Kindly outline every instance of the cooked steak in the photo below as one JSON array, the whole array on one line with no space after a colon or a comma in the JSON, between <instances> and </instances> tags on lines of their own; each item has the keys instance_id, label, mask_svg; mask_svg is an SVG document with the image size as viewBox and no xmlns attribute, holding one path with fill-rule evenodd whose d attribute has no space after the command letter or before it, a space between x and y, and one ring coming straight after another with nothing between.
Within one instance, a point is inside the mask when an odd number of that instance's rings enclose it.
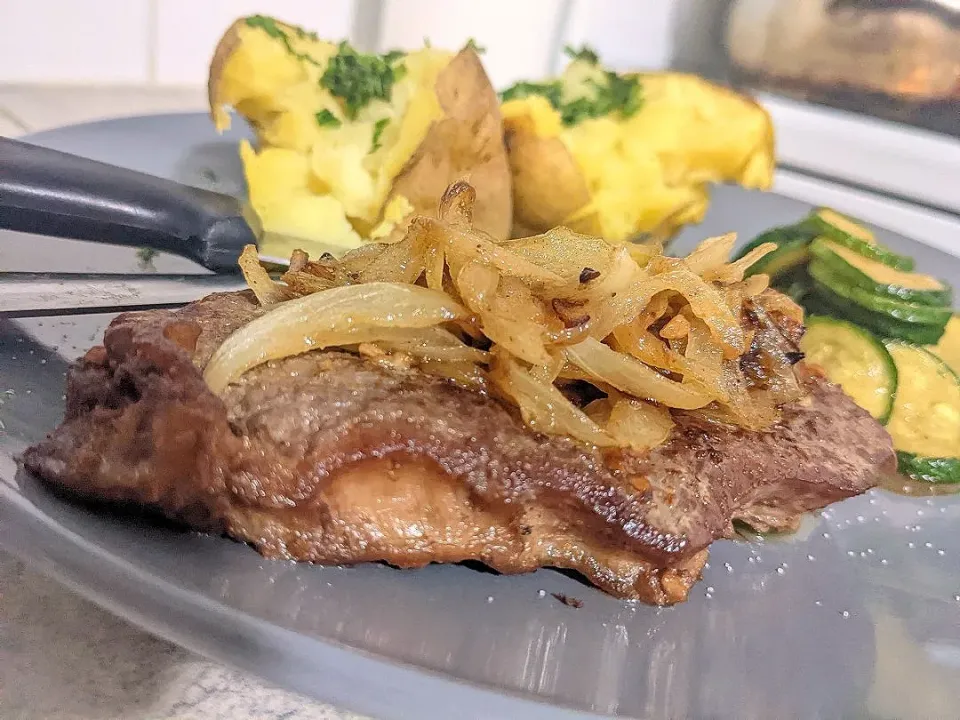
<instances>
[{"instance_id":1,"label":"cooked steak","mask_svg":"<svg viewBox=\"0 0 960 720\"><path fill-rule=\"evenodd\" d=\"M669 441L647 454L590 450L566 438L536 434L525 426L514 410L494 399L411 369L385 365L341 351L319 351L270 363L249 371L220 398L209 391L200 371L226 336L261 312L251 294L215 295L181 309L120 315L106 332L104 346L94 348L70 370L65 421L48 439L25 453L26 467L51 482L88 497L138 502L204 529L221 531L254 545L263 555L332 564L384 561L401 568L474 559L504 573L528 572L542 566L574 569L611 595L662 604L682 601L698 577L711 541L732 534L732 520L741 519L763 528L790 527L803 512L865 491L878 473L895 467L891 441L882 428L835 387L807 371L808 397L784 409L781 421L764 433L751 433L675 413L677 427Z\"/></svg>"}]
</instances>

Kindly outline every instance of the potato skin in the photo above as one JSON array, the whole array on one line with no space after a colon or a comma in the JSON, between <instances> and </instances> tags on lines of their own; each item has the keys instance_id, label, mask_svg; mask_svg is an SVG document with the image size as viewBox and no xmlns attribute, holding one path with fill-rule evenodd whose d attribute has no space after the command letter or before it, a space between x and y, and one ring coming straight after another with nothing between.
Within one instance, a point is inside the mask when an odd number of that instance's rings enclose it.
<instances>
[{"instance_id":1,"label":"potato skin","mask_svg":"<svg viewBox=\"0 0 960 720\"><path fill-rule=\"evenodd\" d=\"M222 90L221 80L223 76L223 70L227 60L240 42L240 28L245 24L245 20L241 18L234 21L221 38L216 47L210 64L207 87L207 92L211 118L219 132L229 127L229 115L223 110Z\"/></svg>"},{"instance_id":2,"label":"potato skin","mask_svg":"<svg viewBox=\"0 0 960 720\"><path fill-rule=\"evenodd\" d=\"M590 195L584 178L572 155L558 137L545 138L538 136L530 119L520 116L506 122L504 136L509 158L513 192L514 216L514 235L536 234L564 224L568 218L590 201ZM600 235L590 215L570 229L586 234Z\"/></svg>"},{"instance_id":3,"label":"potato skin","mask_svg":"<svg viewBox=\"0 0 960 720\"><path fill-rule=\"evenodd\" d=\"M477 200L474 206L474 227L483 230L499 240L509 238L513 215L509 164L503 138L503 127L498 98L477 54L472 49L466 48L456 55L438 77L435 90L444 116L433 124L422 142L395 180L389 197L404 195L418 212L432 216L436 215L439 201L448 187L458 180L467 180L477 190Z\"/></svg>"},{"instance_id":4,"label":"potato skin","mask_svg":"<svg viewBox=\"0 0 960 720\"><path fill-rule=\"evenodd\" d=\"M539 137L533 117L525 113L508 113L505 118L505 136L513 184L514 212L514 236L542 233L561 224L581 233L622 241L640 236L665 242L689 222L699 222L707 208L710 182L736 182L748 188L768 189L772 184L775 161L773 127L764 109L751 98L693 75L669 72L632 74L653 91L649 111L654 113L654 130L679 128L683 141L678 147L669 143L671 132L653 132L648 149L652 157L660 156L661 170L647 177L651 185L635 187L635 206L659 217L659 221L635 227L632 235L611 236L602 225L599 214L605 209L596 201L585 172L561 136ZM693 98L686 107L672 101L671 94ZM676 197L646 191L659 187ZM617 182L609 176L603 176L600 184ZM715 140L723 132L730 142Z\"/></svg>"},{"instance_id":5,"label":"potato skin","mask_svg":"<svg viewBox=\"0 0 960 720\"><path fill-rule=\"evenodd\" d=\"M498 98L477 54L471 48L465 48L453 57L437 78L435 89L443 115L431 125L421 143L394 180L380 212L397 194L406 197L417 213L435 216L440 200L447 187L458 180L467 180L477 189L477 201L474 207L474 227L485 231L497 239L509 238L513 215L509 164L503 140L503 127ZM218 44L211 62L208 87L211 117L219 131L229 127L229 116L223 108L222 76L227 60L241 42L240 31L246 20L240 18L229 27Z\"/></svg>"}]
</instances>

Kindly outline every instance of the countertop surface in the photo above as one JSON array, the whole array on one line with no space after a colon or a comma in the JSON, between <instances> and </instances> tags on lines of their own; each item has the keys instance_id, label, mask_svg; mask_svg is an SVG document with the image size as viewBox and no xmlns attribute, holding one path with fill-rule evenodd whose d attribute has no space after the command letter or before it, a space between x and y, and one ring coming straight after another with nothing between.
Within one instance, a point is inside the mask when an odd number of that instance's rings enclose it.
<instances>
[{"instance_id":1,"label":"countertop surface","mask_svg":"<svg viewBox=\"0 0 960 720\"><path fill-rule=\"evenodd\" d=\"M357 716L310 701L297 694L280 690L244 673L207 660L153 636L108 613L0 551L0 719L15 720L358 720ZM0 136L13 136L106 117L205 109L205 91L201 88L107 88L0 86Z\"/></svg>"}]
</instances>

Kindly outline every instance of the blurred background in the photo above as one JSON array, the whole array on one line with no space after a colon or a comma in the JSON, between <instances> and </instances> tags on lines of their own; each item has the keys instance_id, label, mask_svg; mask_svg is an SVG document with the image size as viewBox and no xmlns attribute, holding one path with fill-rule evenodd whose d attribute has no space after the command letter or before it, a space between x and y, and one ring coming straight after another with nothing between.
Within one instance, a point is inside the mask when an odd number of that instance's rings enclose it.
<instances>
[{"instance_id":1,"label":"blurred background","mask_svg":"<svg viewBox=\"0 0 960 720\"><path fill-rule=\"evenodd\" d=\"M503 87L518 79L542 77L561 69L564 45L590 44L615 69L682 69L753 90L775 118L781 166L918 204L937 212L960 215L960 61L960 0L482 0L85 0L0 0L0 134L15 134L105 116L204 108L207 65L216 40L235 17L260 12L318 31L322 36L347 38L364 51L419 46L426 37L439 46L458 47L471 37L488 50L483 60L496 87Z\"/></svg>"},{"instance_id":2,"label":"blurred background","mask_svg":"<svg viewBox=\"0 0 960 720\"><path fill-rule=\"evenodd\" d=\"M205 109L205 79L211 52L220 35L237 16L264 12L332 38L346 38L365 51L420 46L425 37L438 46L459 47L470 37L487 50L483 60L496 87L557 72L563 66L563 46L587 44L598 50L604 62L617 69L681 69L752 91L771 113L776 127L780 167L867 193L924 209L952 227L960 212L960 0L482 0L45 0L0 0L0 134L12 135L108 116Z\"/></svg>"}]
</instances>

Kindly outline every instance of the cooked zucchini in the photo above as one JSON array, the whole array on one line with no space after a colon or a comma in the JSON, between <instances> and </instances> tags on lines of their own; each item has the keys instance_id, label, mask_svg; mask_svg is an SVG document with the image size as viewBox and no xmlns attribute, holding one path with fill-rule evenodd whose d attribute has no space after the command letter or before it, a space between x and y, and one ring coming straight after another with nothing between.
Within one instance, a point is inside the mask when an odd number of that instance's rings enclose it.
<instances>
[{"instance_id":1,"label":"cooked zucchini","mask_svg":"<svg viewBox=\"0 0 960 720\"><path fill-rule=\"evenodd\" d=\"M804 220L793 225L774 228L762 233L745 246L738 254L739 259L763 244L772 243L777 244L777 249L763 257L747 271L747 276L763 273L768 274L773 282L786 273L805 264L809 259L808 244L816 237L817 231Z\"/></svg>"},{"instance_id":2,"label":"cooked zucchini","mask_svg":"<svg viewBox=\"0 0 960 720\"><path fill-rule=\"evenodd\" d=\"M899 472L903 474L918 480L934 483L960 483L960 459L954 458L933 458L916 456L910 453L898 451L897 455Z\"/></svg>"},{"instance_id":3,"label":"cooked zucchini","mask_svg":"<svg viewBox=\"0 0 960 720\"><path fill-rule=\"evenodd\" d=\"M811 243L810 254L830 268L831 272L851 285L880 296L885 296L909 302L935 306L949 306L952 299L952 288L929 275L898 270L863 255L837 242L824 238L818 238Z\"/></svg>"},{"instance_id":4,"label":"cooked zucchini","mask_svg":"<svg viewBox=\"0 0 960 720\"><path fill-rule=\"evenodd\" d=\"M876 295L859 287L852 285L844 278L839 276L826 264L816 258L808 266L812 278L817 301L827 313L862 325L881 337L898 339L921 344L934 344L938 342L951 315L950 309L903 301L895 298Z\"/></svg>"},{"instance_id":5,"label":"cooked zucchini","mask_svg":"<svg viewBox=\"0 0 960 720\"><path fill-rule=\"evenodd\" d=\"M960 374L960 315L954 314L948 322L944 332L938 344L933 348L933 352L951 368L955 373Z\"/></svg>"},{"instance_id":6,"label":"cooked zucchini","mask_svg":"<svg viewBox=\"0 0 960 720\"><path fill-rule=\"evenodd\" d=\"M876 240L872 232L858 222L829 208L817 208L807 220L818 230L818 234L834 239L842 239L846 237L851 237L871 245L876 244Z\"/></svg>"},{"instance_id":7,"label":"cooked zucchini","mask_svg":"<svg viewBox=\"0 0 960 720\"><path fill-rule=\"evenodd\" d=\"M810 292L812 287L812 280L809 275L805 264L778 276L775 282L771 283L772 287L787 295L796 302L803 304Z\"/></svg>"},{"instance_id":8,"label":"cooked zucchini","mask_svg":"<svg viewBox=\"0 0 960 720\"><path fill-rule=\"evenodd\" d=\"M880 422L886 422L892 410L898 382L897 369L890 354L883 343L869 332L854 324L833 318L818 316L809 316L806 320L806 332L801 342L801 349L808 361L821 367L831 381L841 386L845 393Z\"/></svg>"},{"instance_id":9,"label":"cooked zucchini","mask_svg":"<svg viewBox=\"0 0 960 720\"><path fill-rule=\"evenodd\" d=\"M838 238L825 238L836 244L846 248L869 260L872 260L891 268L902 271L912 271L915 266L914 259L908 256L901 255L879 245L871 244L849 235Z\"/></svg>"},{"instance_id":10,"label":"cooked zucchini","mask_svg":"<svg viewBox=\"0 0 960 720\"><path fill-rule=\"evenodd\" d=\"M886 346L896 366L900 380L893 410L887 425L903 464L900 470L920 479L935 479L939 482L960 482L960 473L955 472L960 466L960 378L939 358L927 349L891 340Z\"/></svg>"}]
</instances>

